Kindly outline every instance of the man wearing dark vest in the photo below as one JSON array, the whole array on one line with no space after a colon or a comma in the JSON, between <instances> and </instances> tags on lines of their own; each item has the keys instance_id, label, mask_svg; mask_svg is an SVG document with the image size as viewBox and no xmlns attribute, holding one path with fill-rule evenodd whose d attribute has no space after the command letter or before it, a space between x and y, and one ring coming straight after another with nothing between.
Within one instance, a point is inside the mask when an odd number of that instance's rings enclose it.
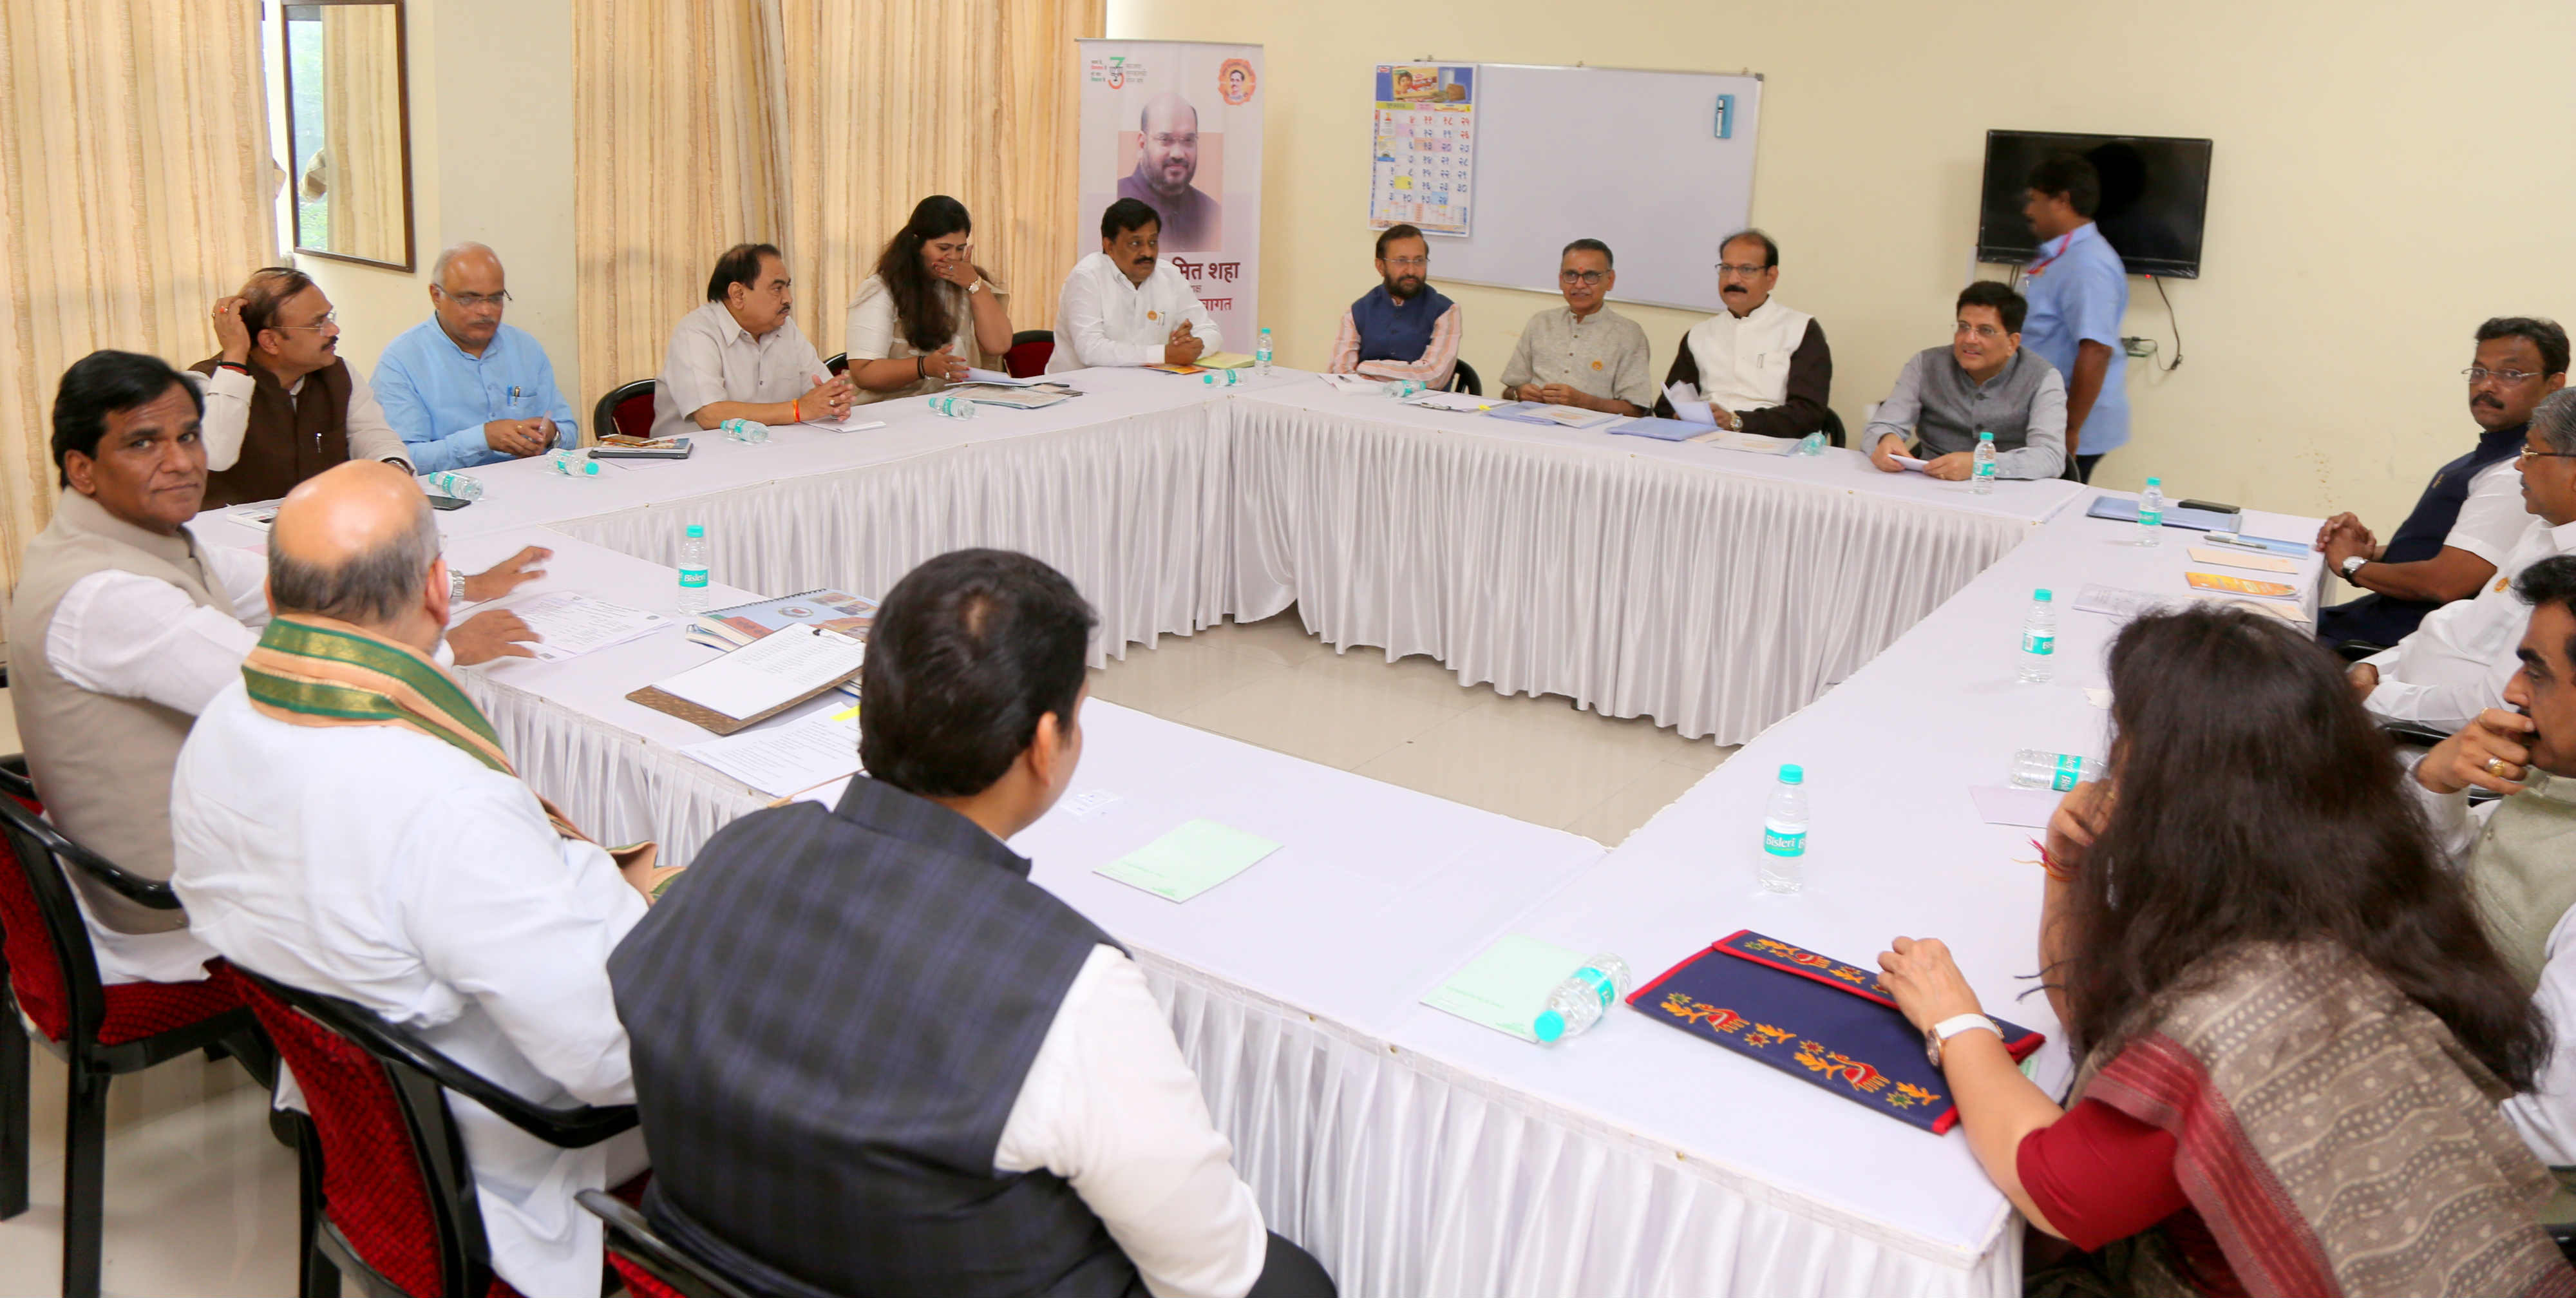
<instances>
[{"instance_id":1,"label":"man wearing dark vest","mask_svg":"<svg viewBox=\"0 0 2576 1298\"><path fill-rule=\"evenodd\" d=\"M1005 844L1062 796L1080 756L1085 650L1096 619L1065 577L1026 555L970 549L932 559L895 584L878 612L863 673L862 774L831 809L807 802L753 813L724 828L608 960L656 1178L644 1209L667 1239L760 1294L797 1298L864 1293L872 1298L1329 1297L1334 1287L1310 1256L1269 1232L1141 971L1105 933L1030 879L1031 864Z\"/></svg>"},{"instance_id":2,"label":"man wearing dark vest","mask_svg":"<svg viewBox=\"0 0 2576 1298\"><path fill-rule=\"evenodd\" d=\"M2314 543L2330 569L2369 593L2319 610L2318 635L2330 647L2356 641L2390 647L2416 630L2426 615L2443 604L2472 597L2493 577L2528 525L2516 459L2523 448L2533 411L2545 397L2565 386L2570 343L2562 327L2543 318L2505 317L2487 320L2476 332L2476 356L2467 371L2470 415L2481 430L2475 446L2437 471L2407 518L2384 545L2350 512L2335 514L2324 523Z\"/></svg>"},{"instance_id":3,"label":"man wearing dark vest","mask_svg":"<svg viewBox=\"0 0 2576 1298\"><path fill-rule=\"evenodd\" d=\"M1392 380L1415 380L1436 391L1449 388L1463 331L1463 310L1427 283L1428 249L1427 239L1411 224L1396 224L1381 233L1376 242L1376 265L1383 282L1352 304L1341 323L1328 373L1355 373Z\"/></svg>"},{"instance_id":4,"label":"man wearing dark vest","mask_svg":"<svg viewBox=\"0 0 2576 1298\"><path fill-rule=\"evenodd\" d=\"M162 359L103 350L78 361L63 375L53 408L52 451L63 487L51 522L28 546L8 611L7 638L13 649L9 695L29 766L51 820L70 837L132 873L158 881L171 875L170 787L178 750L205 704L234 680L268 618L263 561L254 552L199 544L184 525L199 511L207 477L199 390ZM102 977L107 982L198 980L210 951L189 934L184 912L147 909L75 873ZM516 614L491 609L456 627L448 636L459 663L529 653L511 641L536 638ZM533 546L503 564L459 582L469 599L490 600L542 574L527 568L549 553Z\"/></svg>"},{"instance_id":5,"label":"man wearing dark vest","mask_svg":"<svg viewBox=\"0 0 2576 1298\"><path fill-rule=\"evenodd\" d=\"M381 459L411 469L404 443L385 418L372 392L337 354L339 331L333 307L320 288L299 270L273 267L254 272L239 294L216 303L213 313L220 353L193 366L204 393L203 443L208 472L204 504L208 508L280 498L302 481L348 459Z\"/></svg>"},{"instance_id":6,"label":"man wearing dark vest","mask_svg":"<svg viewBox=\"0 0 2576 1298\"><path fill-rule=\"evenodd\" d=\"M1864 434L1873 465L1888 473L1905 471L1897 457L1907 454L1909 436L1918 444L1923 473L1938 479L1957 481L1969 479L1979 432L1992 432L1996 453L1995 477L2011 479L2056 479L2068 470L2065 454L2066 396L2062 378L2048 362L2020 345L2027 303L2000 281L1971 283L1956 300L1953 344L1926 350L1909 359Z\"/></svg>"}]
</instances>

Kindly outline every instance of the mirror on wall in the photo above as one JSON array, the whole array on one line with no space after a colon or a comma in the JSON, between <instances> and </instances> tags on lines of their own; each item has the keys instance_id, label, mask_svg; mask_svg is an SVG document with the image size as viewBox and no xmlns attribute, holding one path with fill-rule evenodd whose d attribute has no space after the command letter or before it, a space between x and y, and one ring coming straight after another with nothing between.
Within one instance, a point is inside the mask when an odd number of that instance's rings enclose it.
<instances>
[{"instance_id":1,"label":"mirror on wall","mask_svg":"<svg viewBox=\"0 0 2576 1298\"><path fill-rule=\"evenodd\" d=\"M317 0L283 5L285 85L290 146L294 244L297 251L409 271L414 267L404 22L401 0Z\"/></svg>"}]
</instances>

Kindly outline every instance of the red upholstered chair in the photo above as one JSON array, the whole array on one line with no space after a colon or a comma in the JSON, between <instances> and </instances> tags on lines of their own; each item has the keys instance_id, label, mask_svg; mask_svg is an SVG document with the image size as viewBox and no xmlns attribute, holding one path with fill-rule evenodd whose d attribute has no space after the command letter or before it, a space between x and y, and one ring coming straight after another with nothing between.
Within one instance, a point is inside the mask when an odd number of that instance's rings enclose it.
<instances>
[{"instance_id":1,"label":"red upholstered chair","mask_svg":"<svg viewBox=\"0 0 2576 1298\"><path fill-rule=\"evenodd\" d=\"M598 1191L582 1191L577 1197L579 1203L604 1221L610 1262L635 1298L750 1298L746 1290L661 1238L638 1208L620 1199Z\"/></svg>"},{"instance_id":2,"label":"red upholstered chair","mask_svg":"<svg viewBox=\"0 0 2576 1298\"><path fill-rule=\"evenodd\" d=\"M655 380L649 378L627 382L612 389L595 403L592 420L593 441L620 433L640 438L650 437L655 420Z\"/></svg>"},{"instance_id":3,"label":"red upholstered chair","mask_svg":"<svg viewBox=\"0 0 2576 1298\"><path fill-rule=\"evenodd\" d=\"M67 1064L62 1293L67 1296L99 1294L102 1244L106 1100L112 1079L200 1050L227 1050L255 1073L273 1071L267 1046L230 985L218 977L205 982L101 984L93 948L65 871L80 869L148 907L178 909L168 885L135 878L65 838L43 819L21 757L0 758L0 913L0 974L5 974L8 995L40 1041ZM0 1023L0 1218L17 1216L28 1208L30 1163L28 1034Z\"/></svg>"},{"instance_id":4,"label":"red upholstered chair","mask_svg":"<svg viewBox=\"0 0 2576 1298\"><path fill-rule=\"evenodd\" d=\"M515 1298L515 1290L493 1275L472 1174L446 1099L449 1090L462 1094L539 1139L566 1148L589 1147L636 1125L633 1106L548 1108L533 1104L457 1063L418 1037L351 1002L290 987L238 968L223 971L268 1033L304 1095L300 1291L306 1298L330 1298L347 1274L369 1298Z\"/></svg>"},{"instance_id":5,"label":"red upholstered chair","mask_svg":"<svg viewBox=\"0 0 2576 1298\"><path fill-rule=\"evenodd\" d=\"M1055 334L1050 330L1034 329L1020 331L1014 334L1011 346L1005 357L1007 373L1016 378L1032 378L1044 373L1055 346Z\"/></svg>"}]
</instances>

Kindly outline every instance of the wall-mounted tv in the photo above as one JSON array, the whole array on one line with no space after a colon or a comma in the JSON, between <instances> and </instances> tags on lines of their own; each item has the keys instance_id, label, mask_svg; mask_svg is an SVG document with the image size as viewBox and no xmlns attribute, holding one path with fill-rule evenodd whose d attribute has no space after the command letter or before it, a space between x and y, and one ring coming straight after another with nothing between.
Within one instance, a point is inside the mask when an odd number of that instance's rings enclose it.
<instances>
[{"instance_id":1,"label":"wall-mounted tv","mask_svg":"<svg viewBox=\"0 0 2576 1298\"><path fill-rule=\"evenodd\" d=\"M2075 152L2091 161L2102 180L2102 197L2095 219L2105 240L2122 255L2129 273L2195 279L2199 273L2212 145L2209 139L1989 130L1986 137L1977 256L1983 262L2024 265L2036 255L2038 240L2021 214L2029 172L2040 160L2059 152Z\"/></svg>"}]
</instances>

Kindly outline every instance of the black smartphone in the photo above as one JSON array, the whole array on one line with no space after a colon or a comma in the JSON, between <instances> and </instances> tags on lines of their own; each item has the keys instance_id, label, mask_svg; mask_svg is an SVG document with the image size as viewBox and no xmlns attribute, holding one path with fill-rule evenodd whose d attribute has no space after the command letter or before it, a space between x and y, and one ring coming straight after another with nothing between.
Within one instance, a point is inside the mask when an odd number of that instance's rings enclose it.
<instances>
[{"instance_id":1,"label":"black smartphone","mask_svg":"<svg viewBox=\"0 0 2576 1298\"><path fill-rule=\"evenodd\" d=\"M473 502L467 499L437 494L427 494L427 500L435 510L450 511L464 508Z\"/></svg>"},{"instance_id":2,"label":"black smartphone","mask_svg":"<svg viewBox=\"0 0 2576 1298\"><path fill-rule=\"evenodd\" d=\"M2230 504L2187 499L2179 502L2177 507L2231 515L2242 514L2240 507Z\"/></svg>"}]
</instances>

